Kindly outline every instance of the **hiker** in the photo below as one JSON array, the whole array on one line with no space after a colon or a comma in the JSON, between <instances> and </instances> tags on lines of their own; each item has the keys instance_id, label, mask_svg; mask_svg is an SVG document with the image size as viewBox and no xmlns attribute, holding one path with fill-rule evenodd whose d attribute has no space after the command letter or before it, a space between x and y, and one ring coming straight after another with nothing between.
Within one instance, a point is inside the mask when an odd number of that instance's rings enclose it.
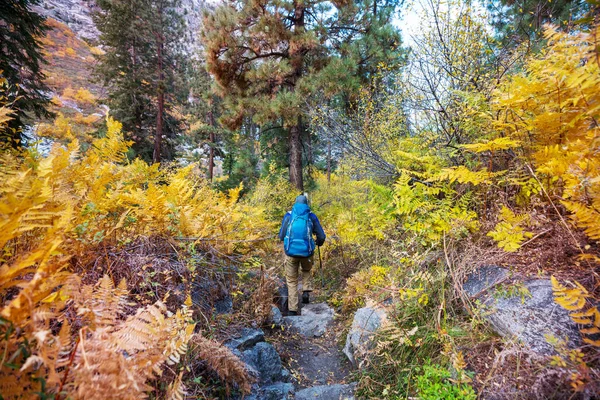
<instances>
[{"instance_id":1,"label":"hiker","mask_svg":"<svg viewBox=\"0 0 600 400\"><path fill-rule=\"evenodd\" d=\"M291 211L284 215L279 235L280 240L284 242L284 250L286 255L285 266L285 272L288 291L288 303L289 315L299 315L298 304L298 281L299 269L302 269L302 282L303 288L302 303L309 304L309 294L312 290L312 280L311 271L313 264L313 255L315 248L315 242L312 235L316 235L316 246L320 246L324 243L326 236L316 215L310 211L307 197L299 194Z\"/></svg>"}]
</instances>

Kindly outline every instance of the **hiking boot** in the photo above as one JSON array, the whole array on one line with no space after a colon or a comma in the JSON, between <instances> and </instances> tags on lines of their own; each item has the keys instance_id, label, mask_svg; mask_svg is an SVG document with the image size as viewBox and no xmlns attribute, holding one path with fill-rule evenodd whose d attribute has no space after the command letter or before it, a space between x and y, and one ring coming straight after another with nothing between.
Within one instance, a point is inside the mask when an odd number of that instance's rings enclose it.
<instances>
[{"instance_id":1,"label":"hiking boot","mask_svg":"<svg viewBox=\"0 0 600 400\"><path fill-rule=\"evenodd\" d=\"M304 291L302 295L302 303L305 304L309 304L309 291Z\"/></svg>"},{"instance_id":2,"label":"hiking boot","mask_svg":"<svg viewBox=\"0 0 600 400\"><path fill-rule=\"evenodd\" d=\"M298 311L291 311L291 309L288 313L288 316L296 316L300 315Z\"/></svg>"}]
</instances>

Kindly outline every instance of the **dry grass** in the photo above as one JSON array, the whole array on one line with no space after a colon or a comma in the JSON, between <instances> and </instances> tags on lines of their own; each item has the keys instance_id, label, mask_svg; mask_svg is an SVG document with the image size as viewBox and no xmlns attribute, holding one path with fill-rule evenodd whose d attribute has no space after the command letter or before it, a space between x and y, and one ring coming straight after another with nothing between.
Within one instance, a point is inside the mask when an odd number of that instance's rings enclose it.
<instances>
[{"instance_id":1,"label":"dry grass","mask_svg":"<svg viewBox=\"0 0 600 400\"><path fill-rule=\"evenodd\" d=\"M235 385L242 393L247 394L251 392L251 385L253 378L248 372L244 363L226 347L214 340L206 338L196 333L190 342L190 351L189 356L190 362L188 365L190 372L199 369L198 363L205 363L211 371L217 374L218 376L226 385L227 395L229 395L232 385Z\"/></svg>"}]
</instances>

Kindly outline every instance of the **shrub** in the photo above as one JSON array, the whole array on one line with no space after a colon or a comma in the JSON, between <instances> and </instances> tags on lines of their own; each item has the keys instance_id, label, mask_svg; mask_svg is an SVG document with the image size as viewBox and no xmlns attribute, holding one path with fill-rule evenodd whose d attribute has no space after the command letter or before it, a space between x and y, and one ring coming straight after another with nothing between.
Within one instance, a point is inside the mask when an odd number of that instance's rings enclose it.
<instances>
[{"instance_id":1,"label":"shrub","mask_svg":"<svg viewBox=\"0 0 600 400\"><path fill-rule=\"evenodd\" d=\"M472 387L465 383L461 383L452 378L452 374L446 369L438 365L423 365L421 373L415 378L417 394L421 400L475 400L477 397Z\"/></svg>"}]
</instances>

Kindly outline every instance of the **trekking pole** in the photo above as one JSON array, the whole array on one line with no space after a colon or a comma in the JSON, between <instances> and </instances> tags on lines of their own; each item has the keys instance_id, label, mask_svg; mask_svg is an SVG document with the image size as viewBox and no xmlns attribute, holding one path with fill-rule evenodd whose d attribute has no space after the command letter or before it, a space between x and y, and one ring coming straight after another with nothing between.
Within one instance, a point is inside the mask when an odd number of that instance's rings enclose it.
<instances>
[{"instance_id":1,"label":"trekking pole","mask_svg":"<svg viewBox=\"0 0 600 400\"><path fill-rule=\"evenodd\" d=\"M321 277L321 287L323 290L324 286L324 278L322 266L322 262L320 250L320 246L318 246L318 251L320 267Z\"/></svg>"}]
</instances>

